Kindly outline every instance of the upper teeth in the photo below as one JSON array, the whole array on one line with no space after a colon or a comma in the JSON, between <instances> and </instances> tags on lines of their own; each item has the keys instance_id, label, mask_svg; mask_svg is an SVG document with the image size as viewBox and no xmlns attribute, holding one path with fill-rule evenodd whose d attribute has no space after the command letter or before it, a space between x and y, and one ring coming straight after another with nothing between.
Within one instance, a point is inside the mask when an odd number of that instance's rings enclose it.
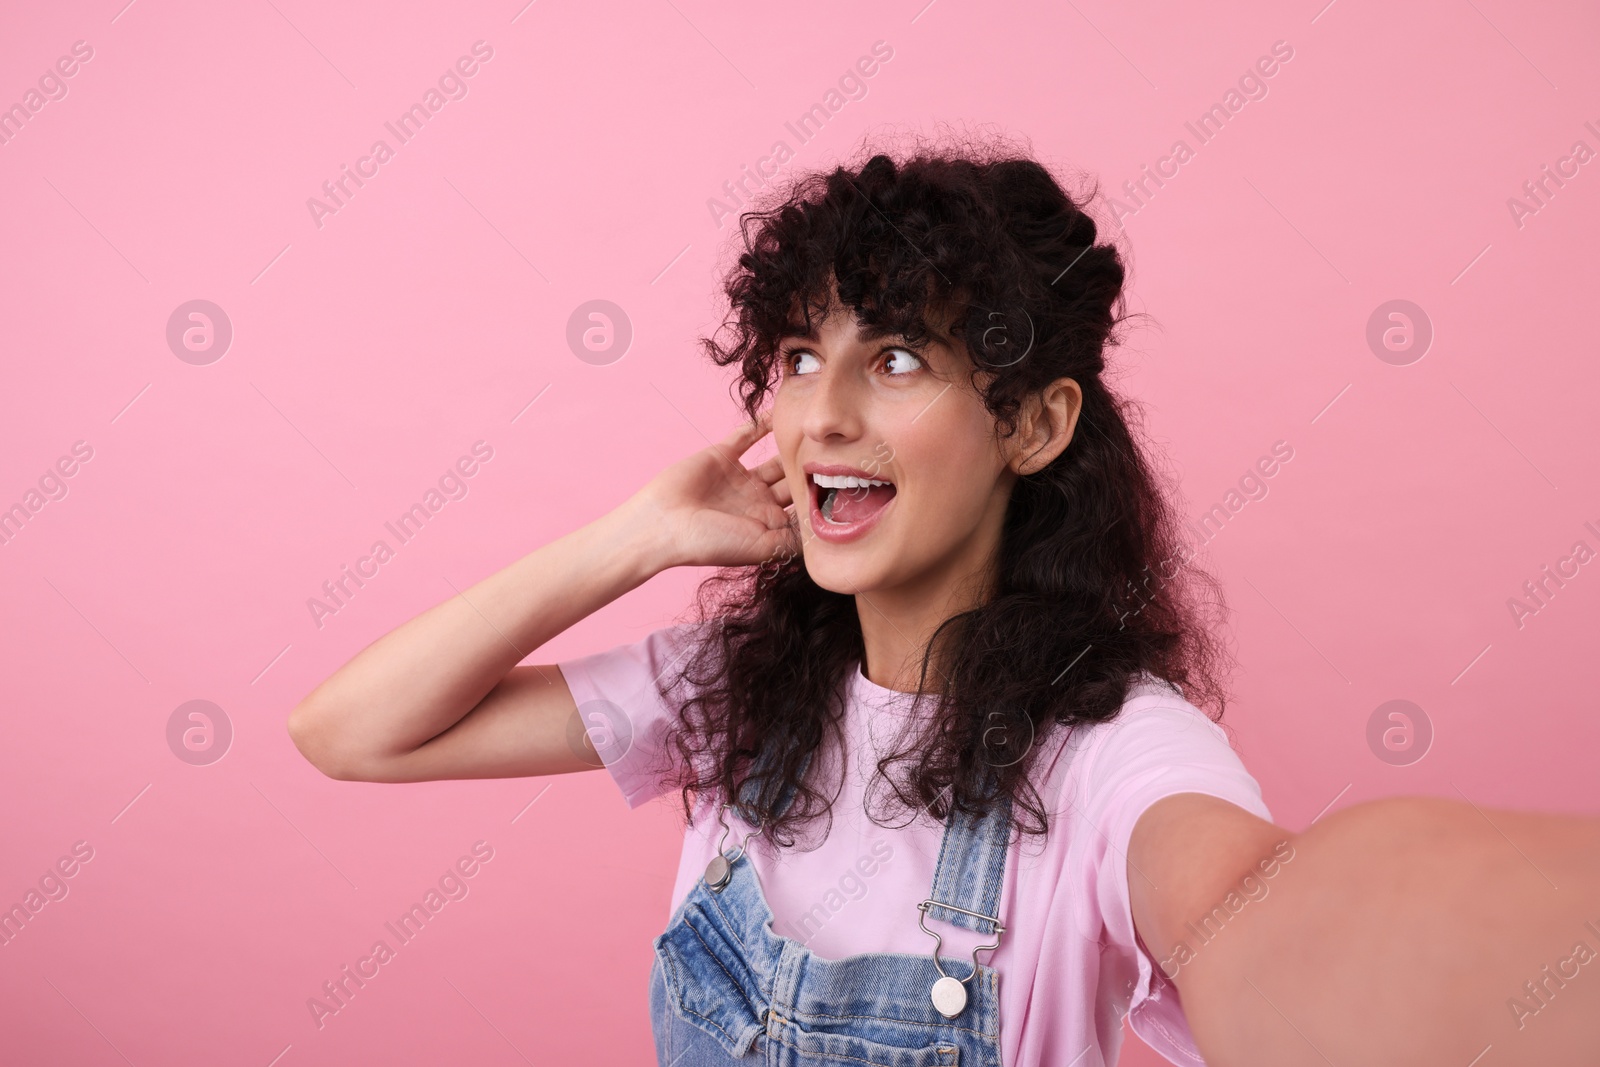
<instances>
[{"instance_id":1,"label":"upper teeth","mask_svg":"<svg viewBox=\"0 0 1600 1067\"><path fill-rule=\"evenodd\" d=\"M818 473L812 476L819 487L829 489L844 489L871 486L886 486L893 483L884 481L861 478L853 476L841 476L827 475Z\"/></svg>"}]
</instances>

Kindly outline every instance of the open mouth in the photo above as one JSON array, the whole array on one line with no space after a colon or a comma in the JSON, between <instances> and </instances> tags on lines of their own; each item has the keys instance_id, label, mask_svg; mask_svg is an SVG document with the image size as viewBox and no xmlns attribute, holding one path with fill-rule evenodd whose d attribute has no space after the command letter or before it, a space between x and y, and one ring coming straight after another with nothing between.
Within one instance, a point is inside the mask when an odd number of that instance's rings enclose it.
<instances>
[{"instance_id":1,"label":"open mouth","mask_svg":"<svg viewBox=\"0 0 1600 1067\"><path fill-rule=\"evenodd\" d=\"M884 508L895 496L896 488L892 482L849 475L830 475L818 473L810 476L814 504L824 523L833 526L853 526L869 520Z\"/></svg>"}]
</instances>

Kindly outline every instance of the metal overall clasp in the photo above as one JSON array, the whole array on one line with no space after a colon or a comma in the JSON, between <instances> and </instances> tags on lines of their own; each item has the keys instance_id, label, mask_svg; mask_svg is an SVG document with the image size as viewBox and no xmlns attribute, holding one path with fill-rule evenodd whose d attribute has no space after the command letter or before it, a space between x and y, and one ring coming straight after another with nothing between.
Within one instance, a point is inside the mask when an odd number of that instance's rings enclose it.
<instances>
[{"instance_id":1,"label":"metal overall clasp","mask_svg":"<svg viewBox=\"0 0 1600 1067\"><path fill-rule=\"evenodd\" d=\"M997 918L929 898L918 904L919 924L924 932L934 937L933 963L941 977L935 981L930 990L930 998L936 1009L947 1018L956 1018L964 1009L968 1000L965 985L978 971L977 953L997 948L1005 928ZM966 978L957 978L944 972L939 962L939 950L942 946L942 935L927 927L925 922L929 908L934 905L990 922L994 927L995 940L992 944L980 945L974 948L972 954L972 969Z\"/></svg>"},{"instance_id":2,"label":"metal overall clasp","mask_svg":"<svg viewBox=\"0 0 1600 1067\"><path fill-rule=\"evenodd\" d=\"M732 866L745 852L749 841L761 833L764 827L759 825L744 837L730 856L724 852L724 846L731 829L726 819L727 804L723 804L719 810L719 821L723 828L723 832L718 842L717 853L708 864L704 873L704 879L708 887L715 892L720 892L731 880Z\"/></svg>"}]
</instances>

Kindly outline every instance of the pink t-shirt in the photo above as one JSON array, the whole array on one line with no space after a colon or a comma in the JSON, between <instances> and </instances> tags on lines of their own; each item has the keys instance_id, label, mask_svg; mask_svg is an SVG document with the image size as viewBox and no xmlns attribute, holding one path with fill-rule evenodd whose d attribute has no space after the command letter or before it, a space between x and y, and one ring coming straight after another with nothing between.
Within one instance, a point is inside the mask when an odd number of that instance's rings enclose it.
<instances>
[{"instance_id":1,"label":"pink t-shirt","mask_svg":"<svg viewBox=\"0 0 1600 1067\"><path fill-rule=\"evenodd\" d=\"M1053 745L1037 769L1050 826L1044 839L1029 834L1008 853L999 911L1006 930L997 949L979 957L999 973L1001 1055L1007 1067L1097 1067L1116 1063L1123 1037L1122 1018L1156 1051L1183 1067L1202 1064L1180 1006L1177 990L1136 937L1129 897L1126 851L1135 822L1152 803L1171 794L1189 792L1213 795L1270 820L1257 784L1234 753L1223 730L1166 683L1145 675L1113 722L1083 727ZM864 811L864 787L906 723L912 695L880 687L855 670L851 675L844 727L847 772L826 840L814 850L777 852L758 837L749 852L778 932L828 959L869 952L930 953L935 942L919 928L916 904L929 896L944 826L925 814L902 828L875 825ZM607 766L631 809L667 792L656 774L664 739L678 710L661 699L654 680L676 673L699 627L688 623L657 630L639 641L557 664L579 706L602 699L623 710L632 728L631 744ZM675 911L714 854L720 829L712 811L702 806L687 829L670 908ZM948 923L931 921L945 940L940 954L965 960L986 938ZM838 765L826 751L813 761L834 784ZM730 847L751 828L730 814ZM883 802L882 782L872 799Z\"/></svg>"}]
</instances>

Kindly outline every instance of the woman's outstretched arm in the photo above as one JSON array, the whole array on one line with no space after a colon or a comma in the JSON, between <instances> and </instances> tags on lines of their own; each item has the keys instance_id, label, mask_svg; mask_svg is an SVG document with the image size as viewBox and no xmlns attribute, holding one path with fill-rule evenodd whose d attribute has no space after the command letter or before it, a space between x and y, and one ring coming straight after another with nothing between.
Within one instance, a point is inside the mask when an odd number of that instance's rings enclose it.
<instances>
[{"instance_id":1,"label":"woman's outstretched arm","mask_svg":"<svg viewBox=\"0 0 1600 1067\"><path fill-rule=\"evenodd\" d=\"M577 709L560 671L551 664L523 667L515 665L576 622L670 566L752 564L780 553L794 536L784 509L791 501L776 458L748 471L737 458L768 431L763 423L743 425L719 443L675 463L617 509L522 558L406 622L362 650L302 700L288 718L289 736L311 763L333 778L387 782L543 775L591 769L599 765L593 754L573 750L567 728Z\"/></svg>"},{"instance_id":2,"label":"woman's outstretched arm","mask_svg":"<svg viewBox=\"0 0 1600 1067\"><path fill-rule=\"evenodd\" d=\"M1600 1062L1600 819L1490 810L1448 799L1398 798L1353 805L1295 835L1219 799L1184 793L1153 804L1137 824L1129 846L1130 891L1139 935L1177 985L1198 1046L1212 1067L1390 1065L1589 1067Z\"/></svg>"}]
</instances>

